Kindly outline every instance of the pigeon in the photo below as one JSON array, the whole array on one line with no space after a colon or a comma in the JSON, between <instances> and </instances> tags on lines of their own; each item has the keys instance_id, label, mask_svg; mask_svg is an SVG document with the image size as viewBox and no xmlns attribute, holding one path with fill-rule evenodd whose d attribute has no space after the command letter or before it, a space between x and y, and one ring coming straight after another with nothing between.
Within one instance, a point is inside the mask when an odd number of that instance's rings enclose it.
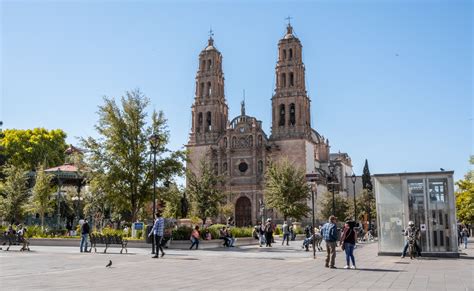
<instances>
[{"instance_id":1,"label":"pigeon","mask_svg":"<svg viewBox=\"0 0 474 291\"><path fill-rule=\"evenodd\" d=\"M110 259L109 262L106 266L106 268L111 267L112 266L112 262Z\"/></svg>"}]
</instances>

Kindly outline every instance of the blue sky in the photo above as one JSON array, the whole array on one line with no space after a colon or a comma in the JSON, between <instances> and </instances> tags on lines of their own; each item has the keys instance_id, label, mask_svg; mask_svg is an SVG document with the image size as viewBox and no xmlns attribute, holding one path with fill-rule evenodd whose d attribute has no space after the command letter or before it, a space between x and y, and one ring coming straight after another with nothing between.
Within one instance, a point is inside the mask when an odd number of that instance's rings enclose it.
<instances>
[{"instance_id":1,"label":"blue sky","mask_svg":"<svg viewBox=\"0 0 474 291\"><path fill-rule=\"evenodd\" d=\"M277 42L284 34L287 16L291 15L295 32L302 42L308 91L311 101L312 126L330 140L332 152L348 152L352 158L355 172L360 175L366 157L372 173L427 171L444 169L455 170L455 178L461 178L469 168L469 155L473 153L473 3L468 1L258 1L192 1L1 1L1 91L0 118L4 123L3 128L61 128L67 132L69 143L77 143L77 137L95 136L94 125L97 120L97 108L104 95L118 97L127 90L138 88L152 100L151 109L163 110L168 120L171 136L170 148L177 149L187 143L191 122L190 108L194 97L194 79L198 64L198 54L206 46L210 25L214 31L215 45L222 52L225 77L225 92L230 111L230 119L239 114L242 89L246 91L246 113L261 119L266 132L270 135L271 99L275 81L274 71L277 55Z\"/></svg>"}]
</instances>

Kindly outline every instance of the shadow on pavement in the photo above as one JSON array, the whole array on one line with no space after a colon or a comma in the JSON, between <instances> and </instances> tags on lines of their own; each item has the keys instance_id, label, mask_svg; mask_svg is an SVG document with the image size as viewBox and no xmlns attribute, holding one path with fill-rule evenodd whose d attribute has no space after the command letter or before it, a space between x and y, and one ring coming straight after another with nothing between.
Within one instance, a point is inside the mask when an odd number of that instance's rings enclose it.
<instances>
[{"instance_id":1,"label":"shadow on pavement","mask_svg":"<svg viewBox=\"0 0 474 291\"><path fill-rule=\"evenodd\" d=\"M458 258L461 259L474 260L474 256L470 256L462 255Z\"/></svg>"},{"instance_id":2,"label":"shadow on pavement","mask_svg":"<svg viewBox=\"0 0 474 291\"><path fill-rule=\"evenodd\" d=\"M357 268L358 271L364 271L381 272L406 272L403 270L397 270L387 269L367 268Z\"/></svg>"}]
</instances>

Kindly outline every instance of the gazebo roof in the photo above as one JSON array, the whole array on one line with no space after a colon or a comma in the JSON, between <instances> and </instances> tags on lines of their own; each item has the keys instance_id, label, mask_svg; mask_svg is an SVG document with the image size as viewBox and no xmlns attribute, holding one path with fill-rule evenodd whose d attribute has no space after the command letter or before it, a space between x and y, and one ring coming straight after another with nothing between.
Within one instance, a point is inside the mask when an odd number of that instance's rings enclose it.
<instances>
[{"instance_id":1,"label":"gazebo roof","mask_svg":"<svg viewBox=\"0 0 474 291\"><path fill-rule=\"evenodd\" d=\"M52 174L57 178L61 179L62 184L77 184L78 182L82 182L84 179L83 175L81 175L78 169L75 165L71 164L64 164L62 165L50 168L45 170L45 172Z\"/></svg>"}]
</instances>

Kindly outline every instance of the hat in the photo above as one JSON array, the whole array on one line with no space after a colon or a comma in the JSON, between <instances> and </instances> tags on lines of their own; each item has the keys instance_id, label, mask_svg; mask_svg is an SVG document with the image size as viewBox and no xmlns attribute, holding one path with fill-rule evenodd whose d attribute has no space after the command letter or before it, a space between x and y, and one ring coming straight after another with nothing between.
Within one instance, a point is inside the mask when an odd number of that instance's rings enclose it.
<instances>
[{"instance_id":1,"label":"hat","mask_svg":"<svg viewBox=\"0 0 474 291\"><path fill-rule=\"evenodd\" d=\"M268 217L267 222L271 221L271 218L269 218Z\"/></svg>"}]
</instances>

